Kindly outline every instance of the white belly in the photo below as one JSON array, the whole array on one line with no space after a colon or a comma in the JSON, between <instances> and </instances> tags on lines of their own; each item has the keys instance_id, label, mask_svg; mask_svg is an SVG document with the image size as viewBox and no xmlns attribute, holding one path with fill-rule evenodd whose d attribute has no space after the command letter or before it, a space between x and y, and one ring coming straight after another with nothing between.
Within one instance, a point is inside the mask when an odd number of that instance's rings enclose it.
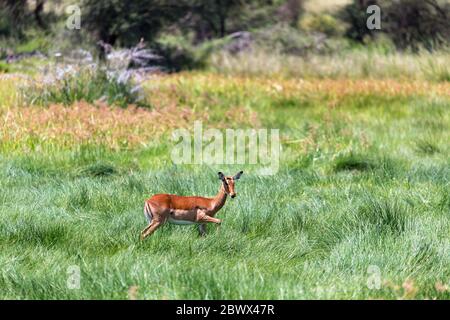
<instances>
[{"instance_id":1,"label":"white belly","mask_svg":"<svg viewBox=\"0 0 450 320\"><path fill-rule=\"evenodd\" d=\"M196 222L194 222L187 220L181 220L170 218L168 218L168 222L173 224L180 225L189 225L196 224Z\"/></svg>"}]
</instances>

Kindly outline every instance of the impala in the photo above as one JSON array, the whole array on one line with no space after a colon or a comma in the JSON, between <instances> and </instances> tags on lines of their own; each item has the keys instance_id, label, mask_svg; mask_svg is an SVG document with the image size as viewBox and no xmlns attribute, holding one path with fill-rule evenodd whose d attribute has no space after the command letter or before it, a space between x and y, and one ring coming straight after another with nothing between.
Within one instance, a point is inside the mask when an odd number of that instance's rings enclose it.
<instances>
[{"instance_id":1,"label":"impala","mask_svg":"<svg viewBox=\"0 0 450 320\"><path fill-rule=\"evenodd\" d=\"M199 231L202 236L206 233L205 223L212 223L221 224L221 220L213 217L224 205L229 194L232 199L236 196L235 187L235 181L239 179L243 173L242 170L234 176L225 176L221 171L217 175L222 182L218 194L213 198L209 198L194 196L181 196L169 194L157 194L148 199L145 203L144 208L144 212L149 224L141 233L142 240L153 233L157 229L166 222L177 224L198 224Z\"/></svg>"}]
</instances>

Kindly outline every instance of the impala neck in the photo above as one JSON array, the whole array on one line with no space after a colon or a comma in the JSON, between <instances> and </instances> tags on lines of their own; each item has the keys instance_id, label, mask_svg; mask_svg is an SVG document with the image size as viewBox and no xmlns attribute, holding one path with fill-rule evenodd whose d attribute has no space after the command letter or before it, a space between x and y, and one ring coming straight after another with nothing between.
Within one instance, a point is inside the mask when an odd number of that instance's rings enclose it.
<instances>
[{"instance_id":1,"label":"impala neck","mask_svg":"<svg viewBox=\"0 0 450 320\"><path fill-rule=\"evenodd\" d=\"M220 210L223 206L225 203L227 198L227 194L224 187L223 183L222 183L218 193L214 198L213 201L213 207L215 211Z\"/></svg>"}]
</instances>

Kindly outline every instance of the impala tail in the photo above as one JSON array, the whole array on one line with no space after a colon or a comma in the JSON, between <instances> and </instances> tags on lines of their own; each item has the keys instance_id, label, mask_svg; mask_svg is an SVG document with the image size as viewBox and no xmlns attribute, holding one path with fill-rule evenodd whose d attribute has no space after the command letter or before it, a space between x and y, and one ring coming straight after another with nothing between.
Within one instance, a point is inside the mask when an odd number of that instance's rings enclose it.
<instances>
[{"instance_id":1,"label":"impala tail","mask_svg":"<svg viewBox=\"0 0 450 320\"><path fill-rule=\"evenodd\" d=\"M144 214L149 224L152 222L153 216L149 203L146 200L144 208Z\"/></svg>"}]
</instances>

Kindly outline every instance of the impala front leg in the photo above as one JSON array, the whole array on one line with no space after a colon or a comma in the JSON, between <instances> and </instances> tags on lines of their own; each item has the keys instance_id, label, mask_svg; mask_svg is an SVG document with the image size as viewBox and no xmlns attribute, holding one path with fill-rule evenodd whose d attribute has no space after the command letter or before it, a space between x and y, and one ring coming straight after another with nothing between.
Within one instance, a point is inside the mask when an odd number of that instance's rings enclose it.
<instances>
[{"instance_id":1,"label":"impala front leg","mask_svg":"<svg viewBox=\"0 0 450 320\"><path fill-rule=\"evenodd\" d=\"M200 210L202 211L197 211L196 221L199 223L203 223L207 222L219 224L219 225L221 224L221 220L210 216L205 213L207 212Z\"/></svg>"},{"instance_id":2,"label":"impala front leg","mask_svg":"<svg viewBox=\"0 0 450 320\"><path fill-rule=\"evenodd\" d=\"M206 237L206 225L204 224L199 224L198 227L199 232L200 236L204 237L205 235Z\"/></svg>"},{"instance_id":3,"label":"impala front leg","mask_svg":"<svg viewBox=\"0 0 450 320\"><path fill-rule=\"evenodd\" d=\"M219 219L206 215L202 218L202 220L201 221L213 223L220 225L222 221Z\"/></svg>"}]
</instances>

